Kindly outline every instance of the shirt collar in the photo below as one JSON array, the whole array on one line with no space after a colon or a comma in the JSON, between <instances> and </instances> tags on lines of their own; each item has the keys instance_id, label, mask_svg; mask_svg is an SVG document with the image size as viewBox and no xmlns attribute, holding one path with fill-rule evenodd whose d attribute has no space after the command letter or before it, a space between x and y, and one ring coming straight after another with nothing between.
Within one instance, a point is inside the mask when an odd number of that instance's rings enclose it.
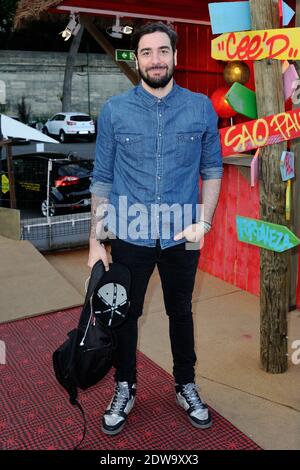
<instances>
[{"instance_id":1,"label":"shirt collar","mask_svg":"<svg viewBox=\"0 0 300 470\"><path fill-rule=\"evenodd\" d=\"M172 102L175 96L177 96L178 92L180 88L176 83L177 82L173 81L173 86L171 90L167 95L162 98L159 98L155 96L150 93L142 86L141 81L139 84L136 88L136 95L140 97L143 101L147 107L151 107L160 102L164 103L167 106L171 105Z\"/></svg>"}]
</instances>

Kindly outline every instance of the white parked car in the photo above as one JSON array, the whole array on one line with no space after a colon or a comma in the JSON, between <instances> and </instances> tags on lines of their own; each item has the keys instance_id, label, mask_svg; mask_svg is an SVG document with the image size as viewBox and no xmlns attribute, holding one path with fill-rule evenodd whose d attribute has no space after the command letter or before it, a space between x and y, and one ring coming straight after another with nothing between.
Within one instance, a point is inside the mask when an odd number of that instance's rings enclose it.
<instances>
[{"instance_id":1,"label":"white parked car","mask_svg":"<svg viewBox=\"0 0 300 470\"><path fill-rule=\"evenodd\" d=\"M65 113L61 112L56 114L47 120L43 128L43 132L48 135L58 136L60 142L65 143L69 137L86 137L90 141L94 140L95 134L95 126L94 122L88 114L77 112L71 112Z\"/></svg>"}]
</instances>

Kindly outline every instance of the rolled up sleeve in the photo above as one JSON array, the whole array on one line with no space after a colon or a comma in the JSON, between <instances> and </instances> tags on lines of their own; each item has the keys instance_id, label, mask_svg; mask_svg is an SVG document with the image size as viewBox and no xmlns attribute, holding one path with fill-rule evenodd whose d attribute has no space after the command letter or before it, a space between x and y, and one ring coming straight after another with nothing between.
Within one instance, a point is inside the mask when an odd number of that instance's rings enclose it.
<instances>
[{"instance_id":1,"label":"rolled up sleeve","mask_svg":"<svg viewBox=\"0 0 300 470\"><path fill-rule=\"evenodd\" d=\"M222 156L221 151L221 147L219 133L217 125L218 119L217 115L215 111L209 98L206 98L206 110L207 126L206 131L203 137L202 144L202 149L200 169L200 175L203 180L214 179L218 179L222 178L223 172Z\"/></svg>"},{"instance_id":2,"label":"rolled up sleeve","mask_svg":"<svg viewBox=\"0 0 300 470\"><path fill-rule=\"evenodd\" d=\"M112 124L110 102L106 102L98 119L98 130L96 144L96 154L92 180L90 187L90 191L100 197L108 197L111 190L114 176L114 170L115 152L116 146Z\"/></svg>"}]
</instances>

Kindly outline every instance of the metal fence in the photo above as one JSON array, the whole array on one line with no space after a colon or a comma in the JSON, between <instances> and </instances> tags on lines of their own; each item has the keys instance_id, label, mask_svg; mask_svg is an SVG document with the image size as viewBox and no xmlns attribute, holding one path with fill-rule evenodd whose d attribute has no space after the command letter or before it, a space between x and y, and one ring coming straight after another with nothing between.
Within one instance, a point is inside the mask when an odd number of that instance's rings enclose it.
<instances>
[{"instance_id":1,"label":"metal fence","mask_svg":"<svg viewBox=\"0 0 300 470\"><path fill-rule=\"evenodd\" d=\"M85 213L73 214L68 214L46 218L21 219L21 238L24 240L29 240L37 248L41 251L45 251L82 246L88 244L90 224L90 212Z\"/></svg>"},{"instance_id":2,"label":"metal fence","mask_svg":"<svg viewBox=\"0 0 300 470\"><path fill-rule=\"evenodd\" d=\"M41 251L45 251L85 245L88 243L90 224L90 214L89 199L90 195L87 191L87 184L86 182L83 191L82 206L75 203L71 210L62 203L53 215L53 189L55 185L52 172L54 160L49 159L39 162L29 157L25 162L25 158L21 161L13 159L13 170L16 195L16 208L20 210L21 228L21 239L28 240ZM2 160L0 171L0 207L10 207L10 188L7 167L7 162ZM79 160L65 160L71 165L77 165ZM62 175L57 178L64 178Z\"/></svg>"}]
</instances>

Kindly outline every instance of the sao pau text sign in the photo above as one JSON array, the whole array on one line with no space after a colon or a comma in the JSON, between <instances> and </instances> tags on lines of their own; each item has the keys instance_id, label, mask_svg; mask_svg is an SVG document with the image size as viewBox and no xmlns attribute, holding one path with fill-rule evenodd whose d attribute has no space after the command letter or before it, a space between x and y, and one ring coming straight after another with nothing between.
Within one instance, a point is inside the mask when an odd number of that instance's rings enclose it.
<instances>
[{"instance_id":1,"label":"sao pau text sign","mask_svg":"<svg viewBox=\"0 0 300 470\"><path fill-rule=\"evenodd\" d=\"M247 243L269 250L277 252L282 252L292 248L300 244L300 241L287 227L280 225L240 216L236 216L236 222L237 232L239 241Z\"/></svg>"},{"instance_id":2,"label":"sao pau text sign","mask_svg":"<svg viewBox=\"0 0 300 470\"><path fill-rule=\"evenodd\" d=\"M300 137L300 109L296 109L291 111L280 113L276 115L249 121L229 127L220 129L220 135L221 139L223 156L227 156L236 153L240 153L261 147L278 143L283 141L290 140Z\"/></svg>"},{"instance_id":3,"label":"sao pau text sign","mask_svg":"<svg viewBox=\"0 0 300 470\"><path fill-rule=\"evenodd\" d=\"M245 32L234 32L227 34L223 34L212 41L211 46L211 54L214 59L226 61L243 60L258 60L266 58L270 58L282 60L300 60L300 28L287 28L283 29L261 30Z\"/></svg>"}]
</instances>

